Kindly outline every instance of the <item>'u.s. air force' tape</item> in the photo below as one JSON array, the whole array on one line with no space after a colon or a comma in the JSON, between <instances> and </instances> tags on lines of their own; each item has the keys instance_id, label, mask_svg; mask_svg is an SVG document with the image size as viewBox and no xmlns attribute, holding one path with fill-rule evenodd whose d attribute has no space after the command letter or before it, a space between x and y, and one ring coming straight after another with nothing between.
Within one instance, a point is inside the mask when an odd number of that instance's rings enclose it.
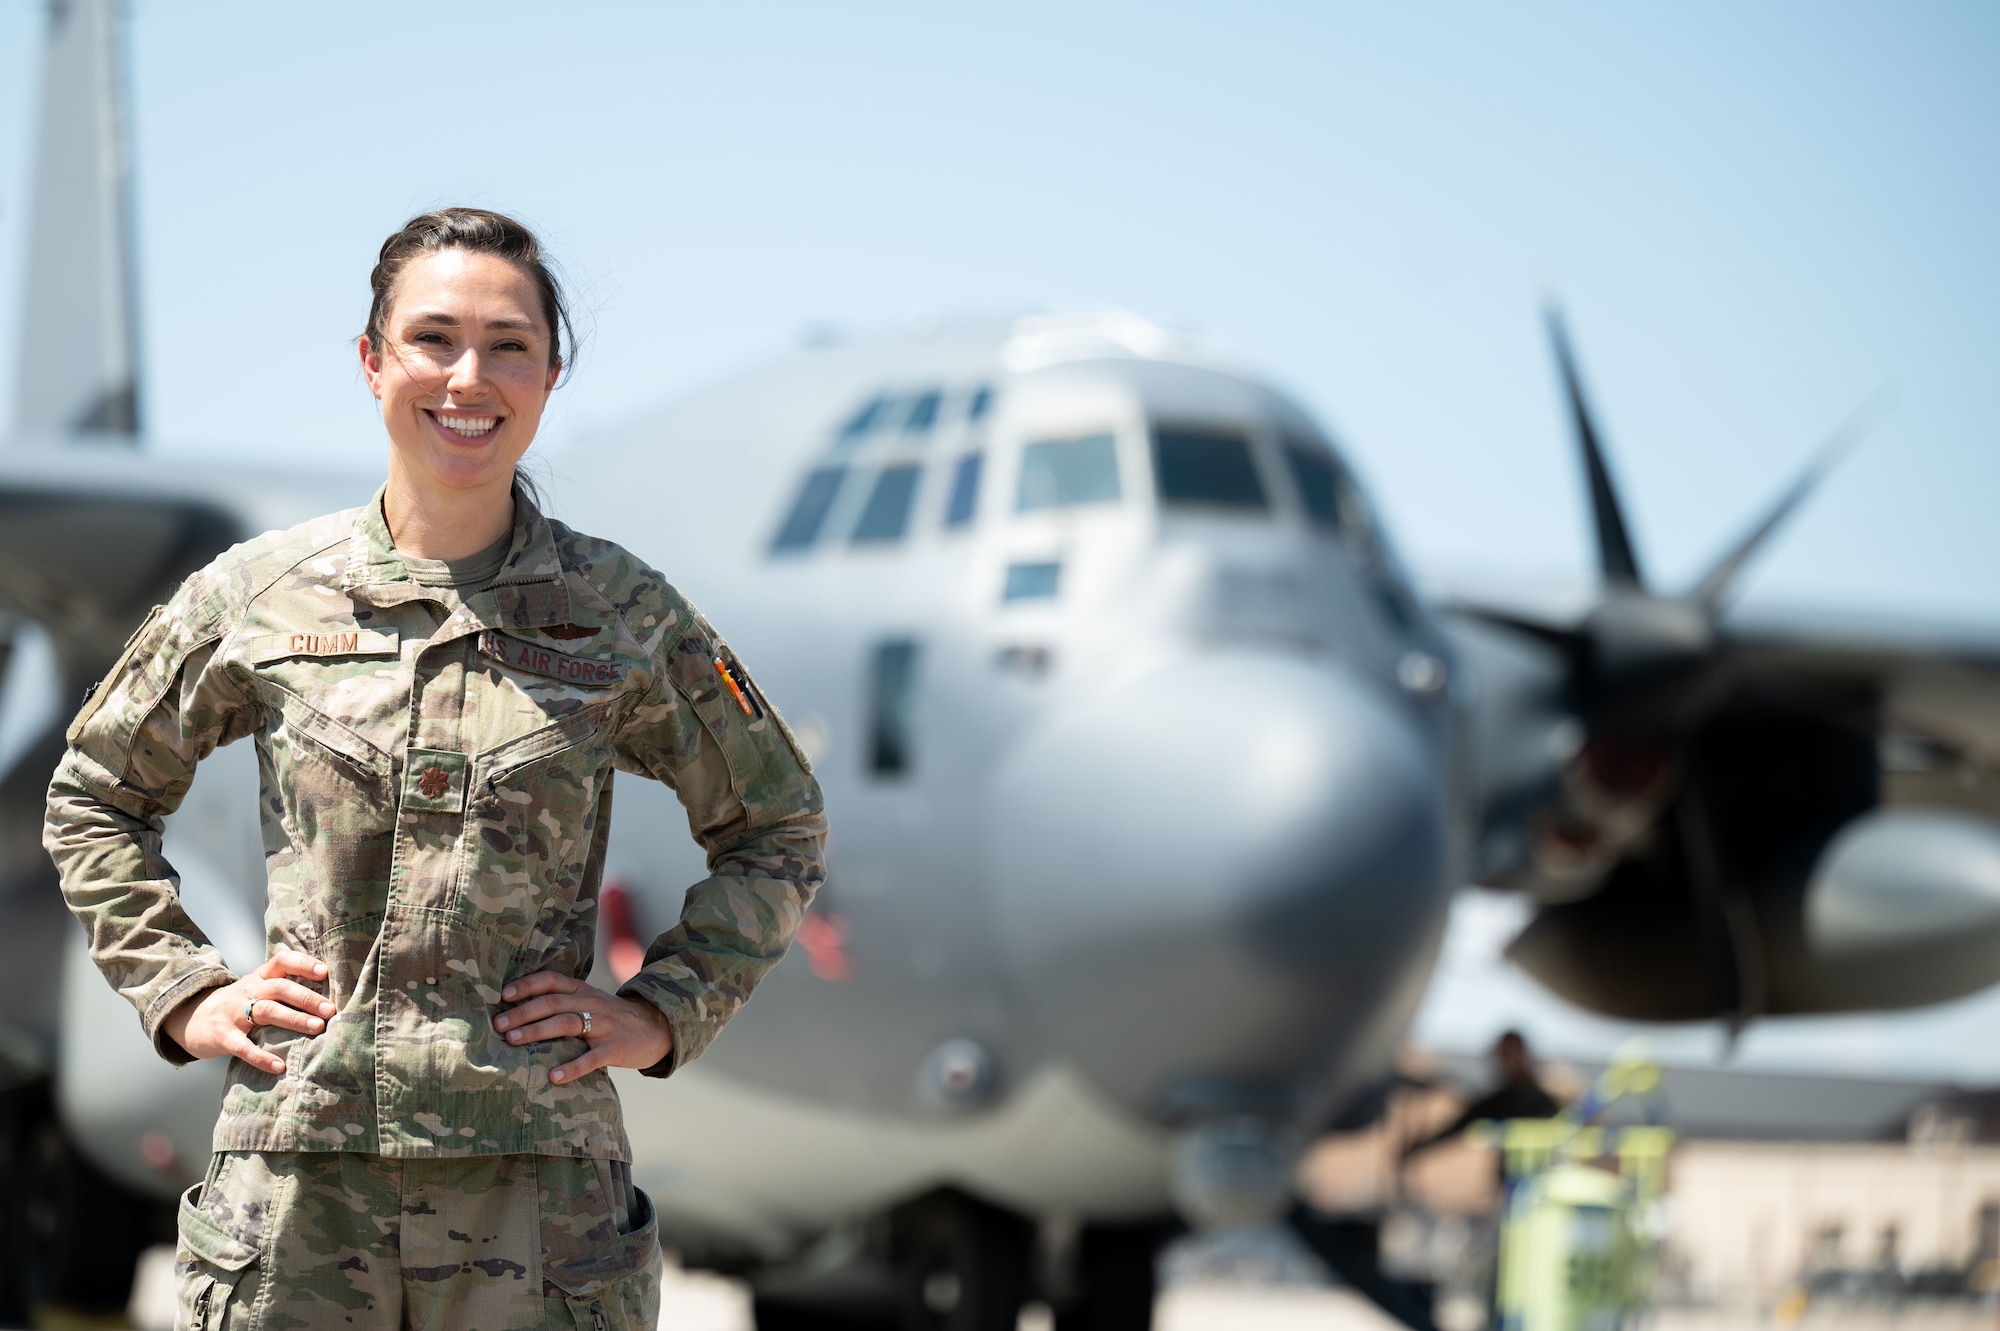
<instances>
[{"instance_id":1,"label":"'u.s. air force' tape","mask_svg":"<svg viewBox=\"0 0 2000 1331\"><path fill-rule=\"evenodd\" d=\"M493 631L480 633L478 641L479 650L485 655L511 668L537 674L584 687L604 687L615 683L622 677L624 666L619 663L573 656L523 642Z\"/></svg>"}]
</instances>

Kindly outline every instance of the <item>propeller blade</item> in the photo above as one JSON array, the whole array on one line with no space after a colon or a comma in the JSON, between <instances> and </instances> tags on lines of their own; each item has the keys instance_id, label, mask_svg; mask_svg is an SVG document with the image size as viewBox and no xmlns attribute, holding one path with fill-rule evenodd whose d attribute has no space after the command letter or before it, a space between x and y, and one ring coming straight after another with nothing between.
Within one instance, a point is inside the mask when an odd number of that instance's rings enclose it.
<instances>
[{"instance_id":1,"label":"propeller blade","mask_svg":"<svg viewBox=\"0 0 2000 1331\"><path fill-rule=\"evenodd\" d=\"M1674 811L1713 1007L1727 1019L1727 1052L1732 1058L1741 1034L1752 1021L1765 1014L1769 1005L1769 986L1762 935L1750 898L1741 885L1725 879L1707 805L1701 766L1698 761L1690 765L1688 788L1680 795Z\"/></svg>"},{"instance_id":2,"label":"propeller blade","mask_svg":"<svg viewBox=\"0 0 2000 1331\"><path fill-rule=\"evenodd\" d=\"M1580 381L1560 310L1552 305L1546 310L1546 321L1568 400L1588 479L1601 572L1607 582L1632 588L1645 586L1619 499L1610 475L1598 433Z\"/></svg>"},{"instance_id":3,"label":"propeller blade","mask_svg":"<svg viewBox=\"0 0 2000 1331\"><path fill-rule=\"evenodd\" d=\"M1560 625L1505 609L1468 602L1454 600L1445 606L1453 613L1506 629L1542 642L1565 652L1576 652L1581 645L1582 635L1577 629Z\"/></svg>"},{"instance_id":4,"label":"propeller blade","mask_svg":"<svg viewBox=\"0 0 2000 1331\"><path fill-rule=\"evenodd\" d=\"M1800 475L1751 529L1728 550L1686 596L1712 612L1719 609L1741 571L1823 480L1886 414L1890 404L1886 389L1877 393L1843 423L1819 449Z\"/></svg>"}]
</instances>

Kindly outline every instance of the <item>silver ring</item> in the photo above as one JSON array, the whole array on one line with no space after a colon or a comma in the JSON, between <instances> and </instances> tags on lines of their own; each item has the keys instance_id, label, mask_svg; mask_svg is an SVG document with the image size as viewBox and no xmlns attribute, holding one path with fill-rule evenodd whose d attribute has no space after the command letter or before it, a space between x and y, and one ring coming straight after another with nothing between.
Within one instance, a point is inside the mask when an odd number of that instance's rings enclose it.
<instances>
[{"instance_id":1,"label":"silver ring","mask_svg":"<svg viewBox=\"0 0 2000 1331\"><path fill-rule=\"evenodd\" d=\"M580 1013L582 1021L582 1034L586 1037L590 1035L592 1028L592 1014L587 1011Z\"/></svg>"},{"instance_id":2,"label":"silver ring","mask_svg":"<svg viewBox=\"0 0 2000 1331\"><path fill-rule=\"evenodd\" d=\"M252 1011L256 1000L253 999L245 1002L244 1017L248 1026L253 1027L257 1024Z\"/></svg>"}]
</instances>

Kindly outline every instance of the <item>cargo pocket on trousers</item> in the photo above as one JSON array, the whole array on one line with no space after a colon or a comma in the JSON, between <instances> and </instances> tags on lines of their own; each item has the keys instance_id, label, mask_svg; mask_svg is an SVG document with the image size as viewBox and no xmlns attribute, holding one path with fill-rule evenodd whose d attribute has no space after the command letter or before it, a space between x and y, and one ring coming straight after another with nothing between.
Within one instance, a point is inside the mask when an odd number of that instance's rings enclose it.
<instances>
[{"instance_id":1,"label":"cargo pocket on trousers","mask_svg":"<svg viewBox=\"0 0 2000 1331\"><path fill-rule=\"evenodd\" d=\"M199 1205L208 1182L189 1188L179 1200L176 1264L177 1308L175 1331L223 1331L228 1306L246 1272L259 1258L258 1248L220 1228Z\"/></svg>"},{"instance_id":2,"label":"cargo pocket on trousers","mask_svg":"<svg viewBox=\"0 0 2000 1331\"><path fill-rule=\"evenodd\" d=\"M567 1308L575 1331L657 1331L662 1260L659 1247L657 1217L649 1197L634 1186L630 1230L575 1255L557 1250L545 1250L542 1268L545 1303L553 1305L558 1298Z\"/></svg>"}]
</instances>

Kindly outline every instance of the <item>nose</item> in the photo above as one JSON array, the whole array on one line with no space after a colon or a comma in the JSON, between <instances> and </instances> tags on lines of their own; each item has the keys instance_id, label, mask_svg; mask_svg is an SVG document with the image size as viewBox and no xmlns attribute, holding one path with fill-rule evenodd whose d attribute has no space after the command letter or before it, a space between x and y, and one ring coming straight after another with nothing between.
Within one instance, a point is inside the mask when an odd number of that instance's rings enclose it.
<instances>
[{"instance_id":1,"label":"nose","mask_svg":"<svg viewBox=\"0 0 2000 1331\"><path fill-rule=\"evenodd\" d=\"M1384 1054L1416 1003L1447 900L1445 770L1408 702L1335 662L1251 651L1220 651L1182 662L1051 717L1001 767L993 793L987 877L1001 950L1023 1001L1034 1010L1047 1052L1089 1070L1100 1089L1135 1111L1165 1121L1238 1113L1285 1116L1337 1094L1348 1064Z\"/></svg>"},{"instance_id":2,"label":"nose","mask_svg":"<svg viewBox=\"0 0 2000 1331\"><path fill-rule=\"evenodd\" d=\"M449 365L446 384L447 391L454 396L474 396L483 390L484 385L483 362L478 348L467 345Z\"/></svg>"}]
</instances>

